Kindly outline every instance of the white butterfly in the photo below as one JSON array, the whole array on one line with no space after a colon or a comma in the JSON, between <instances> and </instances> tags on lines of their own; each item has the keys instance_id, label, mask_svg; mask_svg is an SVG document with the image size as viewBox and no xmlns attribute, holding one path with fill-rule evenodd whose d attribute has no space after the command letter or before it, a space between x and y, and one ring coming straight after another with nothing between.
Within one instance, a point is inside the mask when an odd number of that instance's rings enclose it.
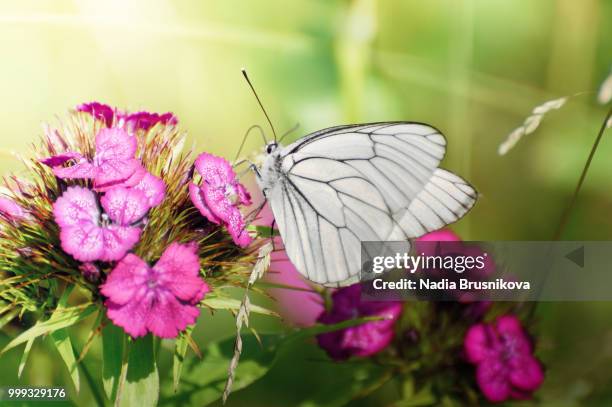
<instances>
[{"instance_id":1,"label":"white butterfly","mask_svg":"<svg viewBox=\"0 0 612 407\"><path fill-rule=\"evenodd\" d=\"M446 140L438 130L426 124L407 122L389 122L339 126L321 130L306 136L287 146L282 146L273 141L266 146L267 155L260 169L255 167L257 182L270 205L288 256L299 272L310 281L328 286L344 286L358 281L360 273L361 241L408 241L457 221L472 207L477 198L475 189L461 178L438 167L445 153Z\"/></svg>"}]
</instances>

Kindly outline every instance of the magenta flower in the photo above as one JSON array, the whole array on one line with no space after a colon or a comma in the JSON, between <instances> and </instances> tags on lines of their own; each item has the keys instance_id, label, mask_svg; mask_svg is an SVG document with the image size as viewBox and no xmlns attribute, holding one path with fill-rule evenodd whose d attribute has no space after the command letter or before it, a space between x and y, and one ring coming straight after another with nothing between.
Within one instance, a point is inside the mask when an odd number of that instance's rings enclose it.
<instances>
[{"instance_id":1,"label":"magenta flower","mask_svg":"<svg viewBox=\"0 0 612 407\"><path fill-rule=\"evenodd\" d=\"M101 191L117 186L133 186L141 180L137 176L144 176L143 168L139 160L135 158L137 147L137 139L120 128L101 129L96 137L96 152L91 162L81 155L74 152L69 152L42 160L46 164L52 166L54 174L58 177L64 179L94 179L94 189ZM69 160L75 160L76 164L66 167L61 166Z\"/></svg>"},{"instance_id":2,"label":"magenta flower","mask_svg":"<svg viewBox=\"0 0 612 407\"><path fill-rule=\"evenodd\" d=\"M112 127L114 123L117 127L122 127L131 132L142 130L147 131L158 123L165 125L175 125L179 122L175 115L169 112L161 114L143 111L132 113L128 113L98 102L92 102L79 105L76 107L77 111L88 113L95 118L104 122L107 127Z\"/></svg>"},{"instance_id":3,"label":"magenta flower","mask_svg":"<svg viewBox=\"0 0 612 407\"><path fill-rule=\"evenodd\" d=\"M80 264L79 269L84 277L86 279L91 282L97 282L100 276L100 270L94 263L88 262L86 263Z\"/></svg>"},{"instance_id":4,"label":"magenta flower","mask_svg":"<svg viewBox=\"0 0 612 407\"><path fill-rule=\"evenodd\" d=\"M202 185L198 187L195 183L190 183L189 188L190 198L197 209L212 223L225 225L236 244L245 248L252 240L246 229L246 223L239 209L240 205L251 205L250 195L244 186L237 181L236 175L228 161L208 153L204 153L199 155L195 161L195 167L202 178Z\"/></svg>"},{"instance_id":5,"label":"magenta flower","mask_svg":"<svg viewBox=\"0 0 612 407\"><path fill-rule=\"evenodd\" d=\"M461 241L460 237L452 231L448 229L442 229L440 230L434 231L426 234L416 239L418 241L425 242L454 241Z\"/></svg>"},{"instance_id":6,"label":"magenta flower","mask_svg":"<svg viewBox=\"0 0 612 407\"><path fill-rule=\"evenodd\" d=\"M147 200L147 205L151 208L158 206L163 200L165 198L166 186L164 182L161 178L157 177L142 169L140 173L134 175L134 178L141 180L132 188L143 192Z\"/></svg>"},{"instance_id":7,"label":"magenta flower","mask_svg":"<svg viewBox=\"0 0 612 407\"><path fill-rule=\"evenodd\" d=\"M13 200L9 198L4 197L0 197L0 215L11 221L19 222L29 218L31 216L22 207Z\"/></svg>"},{"instance_id":8,"label":"magenta flower","mask_svg":"<svg viewBox=\"0 0 612 407\"><path fill-rule=\"evenodd\" d=\"M378 321L368 322L349 328L319 335L317 337L318 343L328 354L333 359L340 360L355 356L365 357L373 355L383 350L392 340L394 336L394 325L401 313L402 303L394 301L365 301L361 299L361 284L356 284L339 289L332 294L333 305L331 310L322 313L317 321L324 324L336 324L346 320L363 317L384 317Z\"/></svg>"},{"instance_id":9,"label":"magenta flower","mask_svg":"<svg viewBox=\"0 0 612 407\"><path fill-rule=\"evenodd\" d=\"M82 104L76 107L77 111L89 113L91 115L95 118L104 122L107 127L112 127L115 115L115 109L105 104L97 102L91 102Z\"/></svg>"},{"instance_id":10,"label":"magenta flower","mask_svg":"<svg viewBox=\"0 0 612 407\"><path fill-rule=\"evenodd\" d=\"M159 123L163 125L176 125L178 122L177 118L171 113L169 112L161 114L142 111L129 114L119 114L120 122L124 123L124 124L129 131L143 130L147 131L154 126Z\"/></svg>"},{"instance_id":11,"label":"magenta flower","mask_svg":"<svg viewBox=\"0 0 612 407\"><path fill-rule=\"evenodd\" d=\"M492 402L501 402L510 398L519 399L527 398L540 387L544 379L544 375L542 367L538 360L534 357L532 345L519 320L514 315L506 315L498 318L496 322L492 324L481 323L470 327L465 337L464 348L468 361L476 366L476 380L481 390L487 399Z\"/></svg>"},{"instance_id":12,"label":"magenta flower","mask_svg":"<svg viewBox=\"0 0 612 407\"><path fill-rule=\"evenodd\" d=\"M101 287L101 291L106 297L107 317L133 337L143 336L150 332L162 338L174 338L189 325L194 324L200 312L197 305L210 290L199 274L200 267L196 244L183 244L173 243L166 249L157 263L152 268L135 254L129 254L115 267Z\"/></svg>"},{"instance_id":13,"label":"magenta flower","mask_svg":"<svg viewBox=\"0 0 612 407\"><path fill-rule=\"evenodd\" d=\"M60 229L60 237L62 248L76 259L84 262L99 261L118 261L139 241L141 229L133 224L143 218L149 209L147 198L143 192L135 189L121 188L112 189L105 194L100 201L105 213L101 213L95 193L88 189L74 186L67 189L64 193L53 205L54 218Z\"/></svg>"}]
</instances>

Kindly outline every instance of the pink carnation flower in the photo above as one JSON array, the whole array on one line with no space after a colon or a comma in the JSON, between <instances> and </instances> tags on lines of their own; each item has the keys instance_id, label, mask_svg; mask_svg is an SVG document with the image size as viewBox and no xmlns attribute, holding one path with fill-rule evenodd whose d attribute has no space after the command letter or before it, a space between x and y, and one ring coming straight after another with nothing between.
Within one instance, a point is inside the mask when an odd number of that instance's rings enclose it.
<instances>
[{"instance_id":1,"label":"pink carnation flower","mask_svg":"<svg viewBox=\"0 0 612 407\"><path fill-rule=\"evenodd\" d=\"M107 127L112 127L114 123L117 127L122 127L131 132L138 130L142 130L146 131L159 123L166 125L175 125L179 122L175 115L169 112L161 114L143 111L132 113L128 113L99 102L93 102L80 105L76 107L77 111L89 113L95 118L104 122Z\"/></svg>"},{"instance_id":2,"label":"pink carnation flower","mask_svg":"<svg viewBox=\"0 0 612 407\"><path fill-rule=\"evenodd\" d=\"M115 115L115 109L105 104L97 102L92 102L90 103L85 103L76 107L77 111L89 113L91 115L95 118L104 122L107 127L112 127Z\"/></svg>"},{"instance_id":3,"label":"pink carnation flower","mask_svg":"<svg viewBox=\"0 0 612 407\"><path fill-rule=\"evenodd\" d=\"M94 179L94 189L101 191L118 186L132 186L138 183L145 173L139 160L135 158L137 147L137 139L120 128L100 129L96 137L96 152L91 162L77 152L67 152L40 161L52 167L55 175L63 179ZM66 167L62 166L70 160L75 160L76 164Z\"/></svg>"},{"instance_id":4,"label":"pink carnation flower","mask_svg":"<svg viewBox=\"0 0 612 407\"><path fill-rule=\"evenodd\" d=\"M336 324L350 319L373 316L384 318L378 321L367 322L356 326L316 336L319 344L328 354L333 359L340 360L355 356L365 357L373 355L385 349L394 337L394 326L401 313L403 303L394 301L364 301L361 297L361 284L356 284L341 288L332 294L333 305L331 310L325 311L319 316L318 321L325 324Z\"/></svg>"},{"instance_id":5,"label":"pink carnation flower","mask_svg":"<svg viewBox=\"0 0 612 407\"><path fill-rule=\"evenodd\" d=\"M210 290L199 274L200 267L196 244L183 244L173 243L166 249L157 263L152 268L135 254L129 254L115 267L101 287L101 293L107 297L106 304L108 317L133 337L143 336L150 332L162 338L174 338L189 325L194 324L200 312L197 305Z\"/></svg>"},{"instance_id":6,"label":"pink carnation flower","mask_svg":"<svg viewBox=\"0 0 612 407\"><path fill-rule=\"evenodd\" d=\"M158 123L165 125L176 125L178 122L177 118L171 113L169 112L161 114L143 111L127 114L120 114L120 123L124 123L125 127L130 131L142 130L147 131Z\"/></svg>"},{"instance_id":7,"label":"pink carnation flower","mask_svg":"<svg viewBox=\"0 0 612 407\"><path fill-rule=\"evenodd\" d=\"M202 179L202 186L190 182L189 189L190 196L193 203L203 216L213 223L225 225L236 244L245 248L252 240L247 231L245 221L239 209L239 205L251 205L250 195L243 185L238 182L236 175L228 161L208 153L204 153L199 155L195 161L195 166Z\"/></svg>"},{"instance_id":8,"label":"pink carnation flower","mask_svg":"<svg viewBox=\"0 0 612 407\"><path fill-rule=\"evenodd\" d=\"M469 362L476 365L476 380L481 390L487 399L492 402L501 402L510 398L519 399L527 398L540 387L544 379L543 370L539 362L533 355L532 345L521 325L520 321L514 315L506 315L499 318L492 324L483 323L474 325L468 330L464 342L465 353Z\"/></svg>"},{"instance_id":9,"label":"pink carnation flower","mask_svg":"<svg viewBox=\"0 0 612 407\"><path fill-rule=\"evenodd\" d=\"M6 219L17 222L24 220L29 218L31 216L22 207L10 198L0 197L0 215L5 217Z\"/></svg>"},{"instance_id":10,"label":"pink carnation flower","mask_svg":"<svg viewBox=\"0 0 612 407\"><path fill-rule=\"evenodd\" d=\"M149 209L147 197L141 190L122 188L116 188L109 191L101 198L100 202L105 214L101 213L95 193L89 189L74 186L67 189L64 193L53 205L54 218L60 229L60 237L62 248L76 259L84 262L99 261L119 261L139 241L141 229L132 225L143 218Z\"/></svg>"}]
</instances>

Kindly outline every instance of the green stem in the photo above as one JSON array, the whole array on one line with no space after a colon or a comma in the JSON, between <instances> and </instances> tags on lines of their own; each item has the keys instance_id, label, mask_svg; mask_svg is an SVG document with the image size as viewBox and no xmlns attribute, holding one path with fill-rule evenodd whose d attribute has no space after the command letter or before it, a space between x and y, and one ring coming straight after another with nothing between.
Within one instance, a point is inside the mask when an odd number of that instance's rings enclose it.
<instances>
[{"instance_id":1,"label":"green stem","mask_svg":"<svg viewBox=\"0 0 612 407\"><path fill-rule=\"evenodd\" d=\"M573 194L571 197L568 205L563 212L557 229L552 240L556 241L560 239L567 224L569 217L586 178L587 174L599 145L607 126L607 123L612 115L612 106L608 112L597 135L579 179ZM532 320L535 316L536 309L538 303L534 302L529 305L528 315L527 319ZM550 266L545 270L543 282L546 280L550 271Z\"/></svg>"},{"instance_id":2,"label":"green stem","mask_svg":"<svg viewBox=\"0 0 612 407\"><path fill-rule=\"evenodd\" d=\"M563 212L559 225L553 237L555 241L560 239L569 219L570 214L577 200L577 198L580 192L593 159L604 133L606 129L607 123L612 116L612 106L608 112L603 122L593 145L573 194L568 205Z\"/></svg>"}]
</instances>

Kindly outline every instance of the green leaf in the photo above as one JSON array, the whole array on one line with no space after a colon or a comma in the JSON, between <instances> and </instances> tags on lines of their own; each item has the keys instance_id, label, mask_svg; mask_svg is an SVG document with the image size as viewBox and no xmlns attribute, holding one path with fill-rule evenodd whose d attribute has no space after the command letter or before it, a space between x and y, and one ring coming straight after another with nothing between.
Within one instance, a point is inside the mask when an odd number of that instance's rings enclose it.
<instances>
[{"instance_id":1,"label":"green leaf","mask_svg":"<svg viewBox=\"0 0 612 407\"><path fill-rule=\"evenodd\" d=\"M156 406L159 398L159 377L155 358L153 342L153 336L151 334L133 341L129 347L129 351L127 369L127 374L124 381L118 390L118 398L115 403L116 406L136 406L143 407Z\"/></svg>"},{"instance_id":2,"label":"green leaf","mask_svg":"<svg viewBox=\"0 0 612 407\"><path fill-rule=\"evenodd\" d=\"M206 298L200 303L203 305L209 307L213 309L218 309L236 311L240 310L241 300L236 299L228 296L220 295L207 294ZM270 316L279 317L278 313L272 310L251 303L249 309L251 313L257 313Z\"/></svg>"},{"instance_id":3,"label":"green leaf","mask_svg":"<svg viewBox=\"0 0 612 407\"><path fill-rule=\"evenodd\" d=\"M97 306L93 304L86 304L67 308L58 307L49 319L45 321L37 323L33 326L9 342L0 353L1 354L23 343L53 331L71 326L84 319L97 309Z\"/></svg>"},{"instance_id":4,"label":"green leaf","mask_svg":"<svg viewBox=\"0 0 612 407\"><path fill-rule=\"evenodd\" d=\"M22 374L26 364L30 351L35 340L35 338L31 338L33 339L28 340L24 349L18 368L18 378L20 378Z\"/></svg>"},{"instance_id":5,"label":"green leaf","mask_svg":"<svg viewBox=\"0 0 612 407\"><path fill-rule=\"evenodd\" d=\"M109 322L104 328L102 332L103 372L102 371L103 386L106 394L109 400L114 400L116 396L122 366L125 340L125 335L122 329Z\"/></svg>"},{"instance_id":6,"label":"green leaf","mask_svg":"<svg viewBox=\"0 0 612 407\"><path fill-rule=\"evenodd\" d=\"M184 363L180 392L175 395L172 384L166 383L162 389L162 404L179 406L188 405L204 406L220 399L223 394L229 362L234 354L234 338L232 337L208 345L203 359L193 358ZM240 362L237 367L233 387L235 391L244 388L260 378L267 372L274 362L277 347L282 338L277 335L261 335L261 345L253 335L243 335L243 350Z\"/></svg>"},{"instance_id":7,"label":"green leaf","mask_svg":"<svg viewBox=\"0 0 612 407\"><path fill-rule=\"evenodd\" d=\"M60 354L68 370L77 393L79 392L80 388L79 373L73 347L67 330L65 328L56 330L49 335L53 343Z\"/></svg>"},{"instance_id":8,"label":"green leaf","mask_svg":"<svg viewBox=\"0 0 612 407\"><path fill-rule=\"evenodd\" d=\"M0 317L0 329L1 329L19 314L19 309L15 308Z\"/></svg>"},{"instance_id":9,"label":"green leaf","mask_svg":"<svg viewBox=\"0 0 612 407\"><path fill-rule=\"evenodd\" d=\"M184 360L189 343L189 336L194 326L189 326L186 331L181 333L181 334L175 343L175 349L173 359L173 391L176 393L178 389L180 378L183 368Z\"/></svg>"}]
</instances>

